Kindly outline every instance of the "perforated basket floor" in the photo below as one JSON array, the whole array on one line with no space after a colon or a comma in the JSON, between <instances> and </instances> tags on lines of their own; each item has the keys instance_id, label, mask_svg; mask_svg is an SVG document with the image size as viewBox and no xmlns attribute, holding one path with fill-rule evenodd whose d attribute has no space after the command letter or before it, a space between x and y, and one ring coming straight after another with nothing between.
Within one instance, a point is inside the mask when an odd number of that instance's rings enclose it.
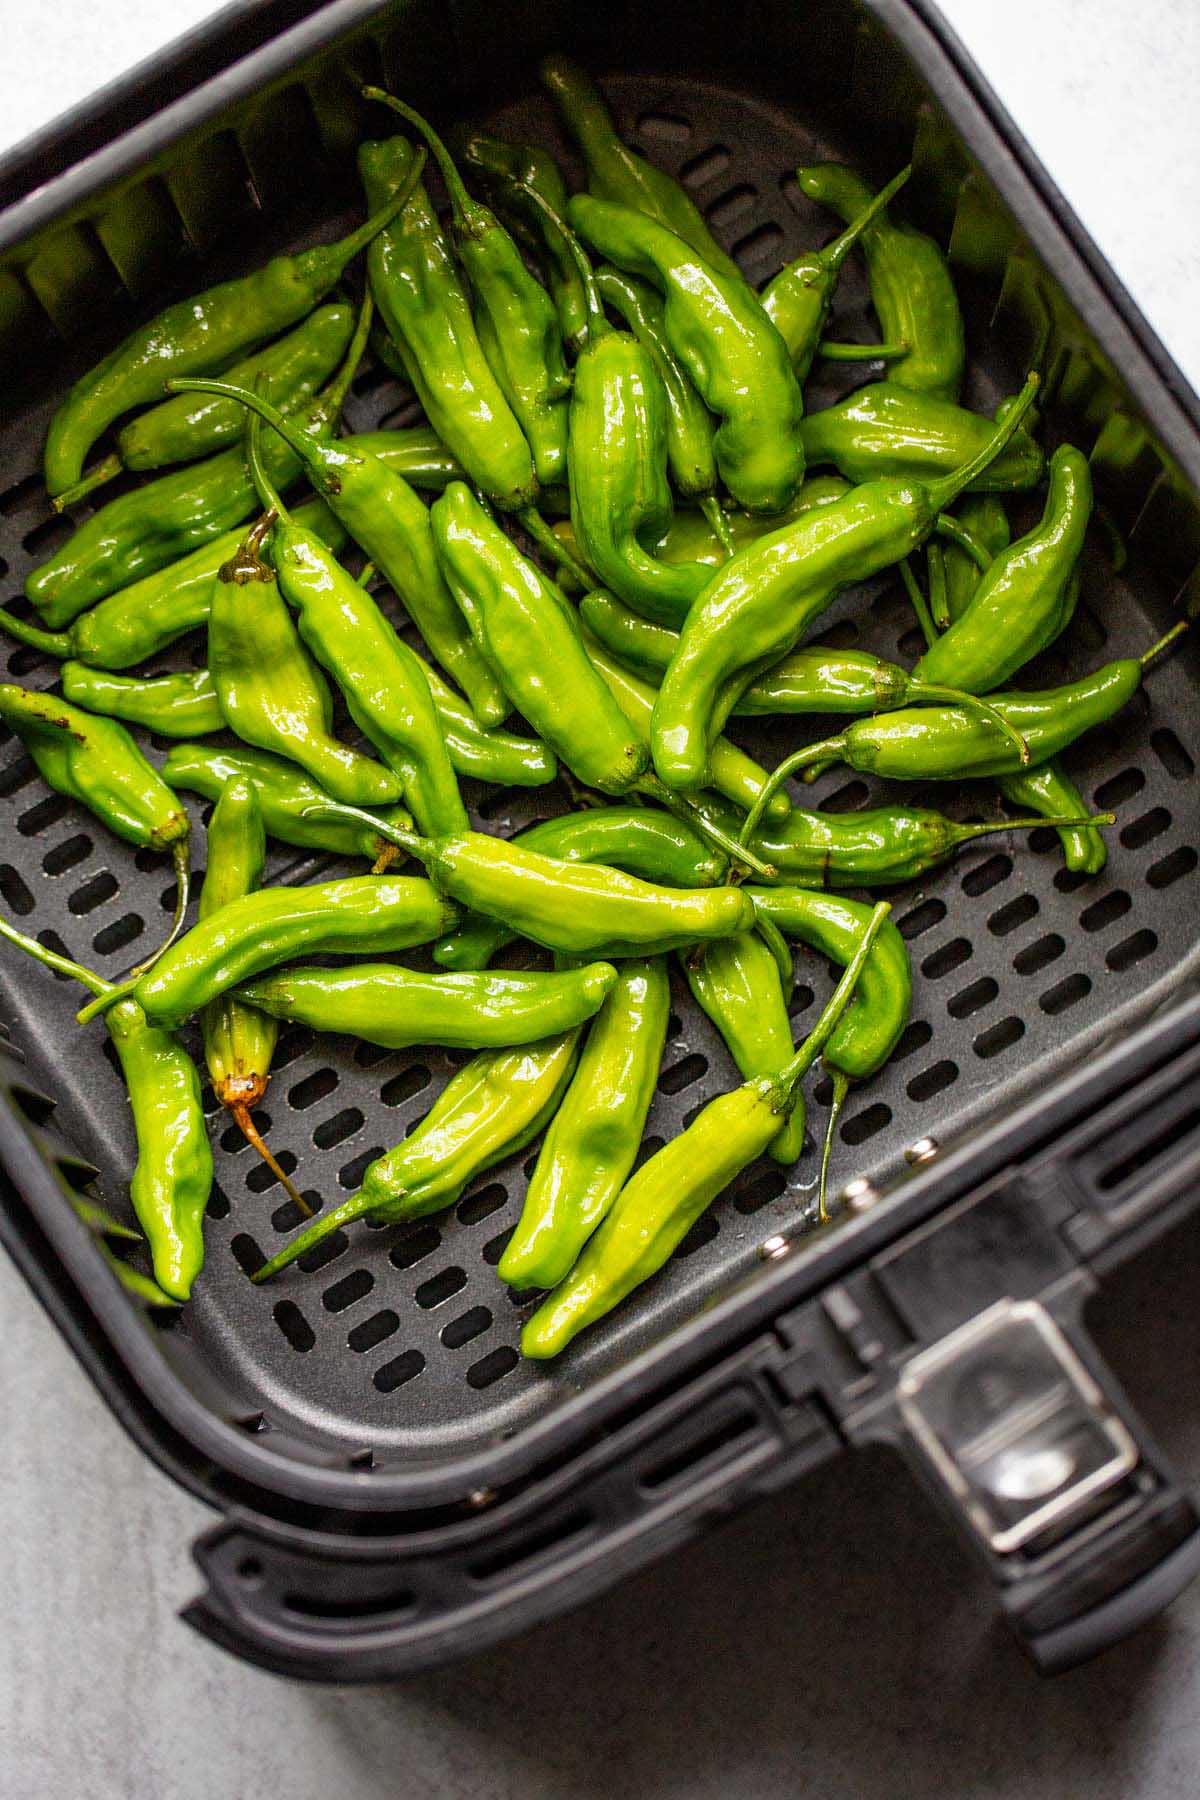
<instances>
[{"instance_id":1,"label":"perforated basket floor","mask_svg":"<svg viewBox=\"0 0 1200 1800\"><path fill-rule=\"evenodd\" d=\"M267 1169L213 1110L218 1179L208 1226L208 1262L193 1303L170 1330L188 1337L252 1422L387 1464L412 1451L435 1457L502 1434L699 1305L752 1265L762 1239L811 1220L816 1158L811 1147L789 1181L774 1163L751 1170L695 1229L665 1274L553 1370L521 1365L515 1345L533 1296L509 1295L493 1270L519 1209L532 1154L479 1180L454 1210L413 1230L340 1233L276 1285L255 1290L246 1277L297 1222ZM1111 726L1092 733L1066 759L1089 802L1118 812L1107 873L1086 882L1066 875L1053 832L1013 833L982 841L945 870L893 894L895 916L910 946L916 978L912 1021L885 1075L851 1097L837 1136L834 1182L893 1169L916 1138L948 1135L1047 1075L1119 1008L1179 971L1195 950L1199 890L1194 773L1200 730L1193 671L1181 655L1157 667L1144 692ZM831 228L797 193L789 171L822 155L854 156L854 145L821 141L772 108L713 85L623 76L607 85L630 139L681 177L756 284ZM157 857L129 852L77 806L48 793L16 741L0 748L0 896L7 911L47 941L115 977L162 933L174 898L169 868ZM367 1163L422 1116L455 1060L436 1049L396 1054L288 1028L281 1036L261 1127L303 1188L329 1205L354 1190ZM80 1035L72 1021L78 993L8 952L1 961L5 1009L66 1130L100 1169L99 1190L119 1207L133 1152L127 1108L99 1027ZM1087 550L1083 602L1067 639L1034 673L1048 681L1149 644L1162 627L1169 596L1157 590L1135 550L1124 577L1113 575L1100 544ZM5 434L0 452L0 572L9 604L29 569L71 528L51 517L36 470L52 395ZM734 1080L729 1058L674 971L674 1011L646 1151L679 1129L708 1097ZM897 581L848 594L828 617L825 637L910 661L921 642ZM990 409L1021 373L989 329L966 277L974 404ZM347 410L351 429L413 422L416 406L382 369L367 369ZM506 833L570 803L560 788L470 795L484 828ZM993 789L949 784L908 795L962 817L1001 816ZM531 98L489 122L501 132L545 138L570 162L543 101ZM801 950L793 1018L800 1035L830 988L823 960ZM873 802L873 784L833 770L804 798L833 811ZM849 268L838 298L837 335L871 335L862 273ZM737 734L768 761L830 722L811 720ZM351 867L275 851L268 879L294 882ZM54 680L54 665L33 652L1 648L8 675L38 686ZM204 643L191 639L156 669L199 663ZM816 1085L809 1132L822 1133L828 1090ZM826 404L845 380L812 383L809 405ZM199 285L200 266L175 274L181 293ZM263 220L262 251L284 245Z\"/></svg>"}]
</instances>

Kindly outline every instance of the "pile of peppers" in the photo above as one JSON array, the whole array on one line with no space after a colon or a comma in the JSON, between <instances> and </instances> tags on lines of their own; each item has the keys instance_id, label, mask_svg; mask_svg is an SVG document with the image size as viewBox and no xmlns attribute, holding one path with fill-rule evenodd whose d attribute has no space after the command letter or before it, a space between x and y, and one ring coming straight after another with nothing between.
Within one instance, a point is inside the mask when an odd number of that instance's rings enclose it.
<instances>
[{"instance_id":1,"label":"pile of peppers","mask_svg":"<svg viewBox=\"0 0 1200 1800\"><path fill-rule=\"evenodd\" d=\"M876 187L842 164L797 170L816 236L827 238L755 292L678 183L628 147L588 73L555 55L541 71L587 176L575 195L546 150L466 130L445 139L400 97L367 88L381 131L358 150L366 219L350 234L180 301L136 329L75 384L48 428L45 485L77 527L24 584L34 618L0 611L0 630L60 661L60 692L0 683L0 721L23 740L43 779L129 842L175 859L178 901L171 935L121 981L109 981L0 918L0 937L87 990L79 1021L103 1020L129 1097L138 1149L130 1190L151 1273L105 1252L122 1281L149 1305L183 1305L201 1272L213 1160L199 1074L290 1196L298 1230L251 1278L264 1282L353 1220L398 1227L450 1207L476 1177L539 1139L521 1210L495 1272L525 1302L524 1354L549 1359L655 1275L703 1211L760 1155L791 1168L811 1154L812 1219L823 1224L836 1121L848 1091L883 1069L909 1021L913 981L903 937L870 889L917 879L982 834L1050 822L1076 874L1104 867L1106 815L1091 817L1059 757L1084 731L1116 714L1173 637L1049 692L1011 684L1071 623L1093 504L1088 459L1073 445L1039 446L1036 372L989 418L962 406L966 343L954 280L939 245L901 217L909 169ZM381 1046L441 1045L469 1053L415 1129L371 1163L352 1197L329 1207L276 1159L257 1122L283 1021ZM712 1020L730 1052L727 1088L657 1152L638 1162L668 1034L672 979ZM795 805L786 778L838 762L894 780L985 780L1018 811L965 824L905 801L829 815ZM910 597L926 647L913 668L811 640L837 597L890 572ZM426 424L346 436L341 412L366 353L408 381ZM472 827L484 785L556 788L552 815L508 839ZM842 971L816 1026L797 1046L790 1015L797 943ZM863 259L879 340L841 344L828 334L844 264ZM792 749L768 772L724 732L742 717L796 719ZM360 866L300 885L263 884L270 840ZM804 388L816 363L852 364L867 379L836 404L810 412ZM833 1088L823 1149L809 1152L802 1081L819 1058ZM211 804L197 917L190 909L188 794ZM145 673L165 648L202 633L205 653L185 674ZM101 1207L80 1201L81 1218L103 1239L135 1235ZM173 741L160 767L128 728ZM444 226L424 183L434 173L450 204Z\"/></svg>"}]
</instances>

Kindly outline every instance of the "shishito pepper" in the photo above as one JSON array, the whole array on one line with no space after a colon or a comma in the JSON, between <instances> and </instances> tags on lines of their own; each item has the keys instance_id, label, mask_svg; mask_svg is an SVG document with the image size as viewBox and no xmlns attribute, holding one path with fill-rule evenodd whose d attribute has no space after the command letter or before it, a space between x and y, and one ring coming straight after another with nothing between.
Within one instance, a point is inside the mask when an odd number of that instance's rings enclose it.
<instances>
[{"instance_id":1,"label":"shishito pepper","mask_svg":"<svg viewBox=\"0 0 1200 1800\"><path fill-rule=\"evenodd\" d=\"M800 426L800 436L809 465L832 465L848 480L861 484L882 477L927 481L945 476L977 456L992 438L993 422L934 394L914 392L890 380L868 383L834 405L807 415ZM974 491L1006 492L1034 487L1044 471L1044 454L1027 431L1018 431L999 454L977 470L969 485Z\"/></svg>"},{"instance_id":2,"label":"shishito pepper","mask_svg":"<svg viewBox=\"0 0 1200 1800\"><path fill-rule=\"evenodd\" d=\"M757 931L743 932L680 958L694 999L719 1031L743 1079L774 1074L790 1060L794 1047L787 1005L790 993L785 993L775 956ZM786 1120L768 1150L773 1158L786 1166L796 1163L804 1147L804 1121L793 1114Z\"/></svg>"},{"instance_id":3,"label":"shishito pepper","mask_svg":"<svg viewBox=\"0 0 1200 1800\"><path fill-rule=\"evenodd\" d=\"M63 496L80 480L85 454L109 423L132 408L161 397L164 380L169 376L211 371L302 319L339 278L349 262L386 226L408 197L399 185L370 219L340 242L273 259L262 268L169 307L128 338L76 383L50 423L44 461L46 484L51 495Z\"/></svg>"},{"instance_id":4,"label":"shishito pepper","mask_svg":"<svg viewBox=\"0 0 1200 1800\"><path fill-rule=\"evenodd\" d=\"M278 1031L277 1020L227 992L205 1006L200 1021L206 1063L215 1096L305 1217L312 1212L264 1141L251 1115L266 1093ZM214 808L207 832L207 867L198 905L201 921L260 886L267 838L254 784L237 775L227 782Z\"/></svg>"},{"instance_id":5,"label":"shishito pepper","mask_svg":"<svg viewBox=\"0 0 1200 1800\"><path fill-rule=\"evenodd\" d=\"M125 720L163 736L182 738L199 737L222 730L225 722L208 669L149 678L127 677L91 668L81 662L69 661L63 664L60 675L63 693L68 700L90 712Z\"/></svg>"},{"instance_id":6,"label":"shishito pepper","mask_svg":"<svg viewBox=\"0 0 1200 1800\"><path fill-rule=\"evenodd\" d=\"M852 996L888 907L881 903L812 1034L778 1074L758 1077L710 1102L684 1131L645 1162L624 1188L565 1280L551 1293L524 1327L520 1346L527 1357L545 1359L559 1354L578 1333L612 1311L625 1296L659 1270L698 1218L738 1174L769 1147L789 1115L804 1117L799 1085L834 1031Z\"/></svg>"}]
</instances>

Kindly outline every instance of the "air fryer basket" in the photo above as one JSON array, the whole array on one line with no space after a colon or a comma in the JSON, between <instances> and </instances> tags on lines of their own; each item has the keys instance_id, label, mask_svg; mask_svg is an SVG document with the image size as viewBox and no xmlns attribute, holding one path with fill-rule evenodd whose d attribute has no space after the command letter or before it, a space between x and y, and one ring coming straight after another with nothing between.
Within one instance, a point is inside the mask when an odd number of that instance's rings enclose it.
<instances>
[{"instance_id":1,"label":"air fryer basket","mask_svg":"<svg viewBox=\"0 0 1200 1800\"><path fill-rule=\"evenodd\" d=\"M331 44L289 67L286 36L202 90L182 138L165 114L148 162L116 139L104 188L67 175L69 212L37 217L0 264L0 354L29 392L0 439L0 564L8 595L72 526L52 516L38 474L46 421L67 386L131 320L271 252L335 234L357 214L352 149L366 129L385 129L356 98L362 80L382 80L442 121L463 116L549 145L579 175L534 75L538 54L564 46L595 67L628 139L678 175L755 284L829 229L792 180L796 164L836 156L881 180L913 156L906 207L949 245L967 314L971 405L990 412L1036 357L1047 374L1047 431L1090 452L1099 495L1130 549L1119 574L1100 540L1087 549L1083 602L1065 644L1041 659L1039 686L1148 645L1170 622L1200 559L1200 523L1186 477L1200 475L1194 420L1154 373L1161 352L1093 284L1073 245L1030 187L1019 228L984 170L1017 180L985 115L924 25L905 7L879 9L936 85L937 102L880 18L840 3L754 6L731 25L725 8L605 9L602 33L571 5L331 6L291 36ZM528 1157L489 1173L452 1212L407 1231L339 1233L273 1286L252 1288L247 1276L296 1224L293 1209L238 1132L214 1116L217 1168L204 1276L182 1317L153 1328L134 1317L28 1156L8 1232L28 1266L60 1256L83 1272L85 1309L57 1276L52 1304L80 1325L94 1371L138 1410L147 1447L210 1498L236 1501L297 1554L352 1532L332 1561L331 1599L360 1577L361 1535L480 1528L494 1503L556 1493L552 1465L581 1471L601 1424L636 1431L665 1382L746 1345L738 1309L786 1270L793 1293L820 1286L863 1222L813 1232L814 1154L791 1175L760 1163L699 1223L666 1273L550 1369L522 1363L514 1346L533 1297L507 1293L493 1269L520 1206ZM1040 1096L1079 1066L1185 988L1197 968L1197 663L1187 647L1156 669L1131 707L1066 757L1088 801L1118 814L1107 871L1087 882L1066 874L1053 832L998 835L892 899L915 964L914 1017L886 1072L851 1098L837 1135L835 1183L858 1177L858 1210L895 1185L915 1144L932 1160L873 1210L872 1226L895 1233L952 1191L948 1142L993 1145L1018 1116L1033 1143ZM122 847L73 804L46 791L17 741L0 747L0 901L11 917L113 977L162 932L174 895L163 860ZM437 1049L395 1054L290 1028L282 1034L264 1116L276 1154L327 1205L354 1189L366 1164L418 1120L456 1059ZM75 1031L73 987L8 954L0 970L13 1043L25 1060L16 1096L47 1157L121 1208L133 1136L99 1038ZM668 1049L648 1131L662 1141L734 1077L728 1056L675 973ZM844 598L826 621L828 636L910 662L920 642L898 581L888 577ZM381 367L366 367L346 411L351 430L415 422L417 404ZM508 832L571 802L560 789L472 793L483 828ZM945 784L911 796L962 817L1000 814L991 792ZM801 952L793 1018L801 1034L830 985L822 959ZM872 803L872 783L834 769L810 801L831 810ZM840 333L870 335L867 287L852 268L836 302ZM276 849L268 880L308 880L351 867ZM305 1662L279 1635L262 1660L341 1674L369 1672L341 1639L342 1665ZM8 674L36 686L55 680L50 659L2 647ZM777 722L738 734L770 764L793 739ZM1115 1053L1151 1071L1162 1024ZM446 1652L452 1633L419 1650L419 1630L384 1668ZM813 408L855 382L837 370L809 387ZM204 643L191 638L156 668L197 666ZM200 1621L233 1642L227 1594ZM404 1622L416 1602L408 1592L370 1617ZM19 205L0 217L0 245L26 224ZM829 1092L818 1085L809 1132L821 1134ZM835 1442L830 1420L817 1416L810 1451ZM805 1433L794 1431L781 1467L793 1473ZM740 1441L717 1424L706 1457ZM552 1601L572 1592L565 1563Z\"/></svg>"}]
</instances>

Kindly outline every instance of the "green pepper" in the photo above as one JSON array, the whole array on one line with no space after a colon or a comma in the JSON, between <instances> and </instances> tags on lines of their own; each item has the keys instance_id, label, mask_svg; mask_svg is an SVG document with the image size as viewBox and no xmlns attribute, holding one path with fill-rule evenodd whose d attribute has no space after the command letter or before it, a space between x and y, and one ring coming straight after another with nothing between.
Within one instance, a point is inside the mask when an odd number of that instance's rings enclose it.
<instances>
[{"instance_id":1,"label":"green pepper","mask_svg":"<svg viewBox=\"0 0 1200 1800\"><path fill-rule=\"evenodd\" d=\"M63 694L69 701L91 712L125 720L166 737L192 738L223 730L224 720L208 669L149 678L130 678L94 669L80 662L70 661L63 663L60 673Z\"/></svg>"},{"instance_id":2,"label":"green pepper","mask_svg":"<svg viewBox=\"0 0 1200 1800\"><path fill-rule=\"evenodd\" d=\"M245 532L240 526L170 565L105 598L61 632L44 631L0 609L0 631L44 653L109 670L124 669L148 660L190 631L207 622L216 573L237 552ZM345 533L322 502L315 499L296 509L296 514L334 550L345 544Z\"/></svg>"},{"instance_id":3,"label":"green pepper","mask_svg":"<svg viewBox=\"0 0 1200 1800\"><path fill-rule=\"evenodd\" d=\"M409 380L434 430L473 480L502 508L518 511L532 503L537 485L529 444L488 362L447 241L420 182L411 183L417 153L405 137L361 144L357 162L370 204L411 187L411 195L390 227L375 238L367 259L371 290L391 337L401 353Z\"/></svg>"},{"instance_id":4,"label":"green pepper","mask_svg":"<svg viewBox=\"0 0 1200 1800\"><path fill-rule=\"evenodd\" d=\"M529 271L513 238L493 212L468 194L446 145L423 117L400 100L376 87L364 88L364 97L387 105L422 134L440 170L451 205L451 236L475 300L475 323L487 360L528 442L538 483L544 486L564 481L567 470L567 399L571 388L557 312L547 292Z\"/></svg>"},{"instance_id":5,"label":"green pepper","mask_svg":"<svg viewBox=\"0 0 1200 1800\"><path fill-rule=\"evenodd\" d=\"M301 643L271 566L259 555L260 544L271 528L274 515L268 514L253 527L233 557L219 570L213 589L208 620L208 664L225 724L247 745L277 753L298 764L332 796L367 804L382 804L400 798L402 781L393 773L331 735L332 701L326 682Z\"/></svg>"},{"instance_id":6,"label":"green pepper","mask_svg":"<svg viewBox=\"0 0 1200 1800\"><path fill-rule=\"evenodd\" d=\"M841 500L804 516L743 550L718 572L686 619L654 707L652 749L657 774L670 788L695 789L706 785L709 743L721 698L735 678L749 680L790 651L840 591L903 558L932 532L940 512L1004 448L1036 394L1038 377L1031 374L1021 399L979 452L953 474L926 485L913 480L881 479L860 485Z\"/></svg>"},{"instance_id":7,"label":"green pepper","mask_svg":"<svg viewBox=\"0 0 1200 1800\"><path fill-rule=\"evenodd\" d=\"M999 774L996 779L999 789L1009 803L1040 815L1042 822L1055 828L1062 844L1066 869L1072 872L1092 875L1100 873L1106 865L1108 857L1107 843L1097 822L1086 822L1087 806L1079 789L1057 758L1051 758L1036 768Z\"/></svg>"},{"instance_id":8,"label":"green pepper","mask_svg":"<svg viewBox=\"0 0 1200 1800\"><path fill-rule=\"evenodd\" d=\"M465 477L462 466L431 427L415 426L400 430L382 430L355 434L340 440L342 449L376 457L413 486L422 490L440 491L451 481Z\"/></svg>"},{"instance_id":9,"label":"green pepper","mask_svg":"<svg viewBox=\"0 0 1200 1800\"><path fill-rule=\"evenodd\" d=\"M132 992L151 1023L173 1029L232 987L242 984L255 975L304 953L365 955L398 951L441 937L456 921L457 913L425 879L387 876L353 877L301 887L266 887L246 895L191 928L134 986ZM80 1014L81 1022L103 1008L95 1003Z\"/></svg>"},{"instance_id":10,"label":"green pepper","mask_svg":"<svg viewBox=\"0 0 1200 1800\"><path fill-rule=\"evenodd\" d=\"M519 1151L538 1134L553 1115L576 1062L579 1033L575 1029L516 1049L482 1051L453 1076L428 1114L400 1145L376 1158L366 1169L359 1192L304 1229L252 1276L256 1284L270 1278L343 1226L365 1215L380 1224L401 1224L450 1207L476 1175Z\"/></svg>"},{"instance_id":11,"label":"green pepper","mask_svg":"<svg viewBox=\"0 0 1200 1800\"><path fill-rule=\"evenodd\" d=\"M209 396L177 396L139 414L117 434L118 451L97 466L75 491L92 490L125 470L142 471L196 460L241 437L242 419L240 408L228 401ZM228 369L226 379L247 384L262 378L267 396L287 414L300 409L331 374L350 345L355 317L349 305L338 301L316 309L295 330Z\"/></svg>"},{"instance_id":12,"label":"green pepper","mask_svg":"<svg viewBox=\"0 0 1200 1800\"><path fill-rule=\"evenodd\" d=\"M215 1096L305 1217L312 1211L262 1139L251 1113L265 1096L279 1029L275 1019L226 992L203 1008L200 1021L206 1063ZM197 913L201 921L260 886L265 858L266 836L255 785L242 776L231 777L219 796L208 827L206 872Z\"/></svg>"},{"instance_id":13,"label":"green pepper","mask_svg":"<svg viewBox=\"0 0 1200 1800\"><path fill-rule=\"evenodd\" d=\"M766 287L762 296L764 309L785 341L798 381L806 381L820 344L845 259L855 244L911 176L911 165L901 170L847 225L845 230L823 249L807 252L782 270ZM902 339L895 343L867 346L874 356L907 357L909 345Z\"/></svg>"},{"instance_id":14,"label":"green pepper","mask_svg":"<svg viewBox=\"0 0 1200 1800\"><path fill-rule=\"evenodd\" d=\"M978 456L992 438L994 422L931 394L918 394L890 380L868 383L834 405L808 415L800 424L800 439L809 465L833 464L850 482L863 483L883 477L924 481L944 476ZM1009 491L1034 487L1043 473L1044 455L1027 431L1020 431L993 460L978 469L969 485L978 491Z\"/></svg>"},{"instance_id":15,"label":"green pepper","mask_svg":"<svg viewBox=\"0 0 1200 1800\"><path fill-rule=\"evenodd\" d=\"M552 1287L565 1276L585 1243L610 1208L632 1170L657 1082L669 1018L670 994L665 960L653 958L623 962L616 985L588 1032L575 1073L551 1123L527 1188L521 1216L496 1268L500 1279L515 1289Z\"/></svg>"},{"instance_id":16,"label":"green pepper","mask_svg":"<svg viewBox=\"0 0 1200 1800\"><path fill-rule=\"evenodd\" d=\"M172 854L177 880L175 920L168 944L179 930L188 903L190 822L186 811L121 724L77 709L59 696L0 683L0 719L23 741L44 780L57 792L79 802L120 838L137 846Z\"/></svg>"},{"instance_id":17,"label":"green pepper","mask_svg":"<svg viewBox=\"0 0 1200 1800\"><path fill-rule=\"evenodd\" d=\"M579 1026L599 1011L618 976L610 963L595 962L580 968L554 973L529 972L425 974L389 964L361 964L339 969L296 967L268 974L237 990L237 999L276 1018L301 1023L317 1031L343 1033L393 1050L424 1043L463 1049L505 1048L524 1044Z\"/></svg>"},{"instance_id":18,"label":"green pepper","mask_svg":"<svg viewBox=\"0 0 1200 1800\"><path fill-rule=\"evenodd\" d=\"M861 236L873 304L884 340L907 347L907 353L892 366L891 379L900 386L951 401L957 399L966 365L962 318L953 282L944 254L933 239L906 224L898 224L883 211L874 217ZM834 210L847 224L857 219L871 203L871 191L862 178L846 166L828 162L797 170L797 184L807 197Z\"/></svg>"},{"instance_id":19,"label":"green pepper","mask_svg":"<svg viewBox=\"0 0 1200 1800\"><path fill-rule=\"evenodd\" d=\"M542 821L516 834L511 841L521 847L566 861L606 864L655 883L683 887L715 886L725 878L729 860L706 843L685 823L649 807L591 807ZM469 916L432 951L435 962L456 970L484 968L517 934L496 919Z\"/></svg>"},{"instance_id":20,"label":"green pepper","mask_svg":"<svg viewBox=\"0 0 1200 1800\"><path fill-rule=\"evenodd\" d=\"M552 751L537 739L519 736L494 726L486 730L464 701L442 679L437 670L413 650L413 657L425 673L451 764L458 773L503 786L538 787L553 781L558 773L558 762Z\"/></svg>"},{"instance_id":21,"label":"green pepper","mask_svg":"<svg viewBox=\"0 0 1200 1800\"><path fill-rule=\"evenodd\" d=\"M0 935L51 969L79 981L107 1008L106 1023L128 1092L137 1141L137 1160L130 1183L130 1201L147 1238L156 1284L172 1301L187 1301L204 1260L203 1217L212 1188L213 1164L196 1067L174 1035L151 1025L133 999L118 996L121 991L71 959L53 952L0 918Z\"/></svg>"},{"instance_id":22,"label":"green pepper","mask_svg":"<svg viewBox=\"0 0 1200 1800\"><path fill-rule=\"evenodd\" d=\"M80 479L85 455L105 427L126 411L159 398L167 376L209 372L303 319L339 279L348 264L388 223L406 202L407 190L399 185L370 219L343 240L290 256L279 256L251 274L217 286L170 307L136 330L75 385L50 422L44 462L47 489L67 505L71 489Z\"/></svg>"},{"instance_id":23,"label":"green pepper","mask_svg":"<svg viewBox=\"0 0 1200 1800\"><path fill-rule=\"evenodd\" d=\"M526 1356L544 1360L560 1353L579 1332L600 1319L661 1268L695 1222L735 1177L768 1148L789 1114L804 1119L799 1084L825 1046L849 1002L888 908L881 904L813 1032L787 1064L775 1074L754 1079L708 1103L687 1128L639 1167L563 1282L551 1293L523 1328L521 1348Z\"/></svg>"},{"instance_id":24,"label":"green pepper","mask_svg":"<svg viewBox=\"0 0 1200 1800\"><path fill-rule=\"evenodd\" d=\"M1011 529L1004 501L997 494L967 493L955 507L953 516L984 549L989 561L1008 548L1011 541ZM948 543L940 547L944 567L946 603L945 617L935 616L934 622L941 629L956 621L966 609L978 586L981 572L976 557L959 545Z\"/></svg>"},{"instance_id":25,"label":"green pepper","mask_svg":"<svg viewBox=\"0 0 1200 1800\"><path fill-rule=\"evenodd\" d=\"M706 405L722 419L713 440L718 469L732 497L750 513L778 513L794 499L804 474L804 454L800 436L803 402L783 340L742 276L715 269L672 232L652 219L606 201L578 194L568 204L568 222L602 255L625 271L648 279L665 297L664 331Z\"/></svg>"},{"instance_id":26,"label":"green pepper","mask_svg":"<svg viewBox=\"0 0 1200 1800\"><path fill-rule=\"evenodd\" d=\"M504 142L472 128L458 128L449 140L459 159L474 173L525 248L542 262L548 286L558 314L560 329L568 347L577 352L586 338L587 322L585 297L573 257L561 233L556 230L546 212L530 201L529 190L546 202L551 213L564 217L568 198L561 172L553 157L538 144Z\"/></svg>"},{"instance_id":27,"label":"green pepper","mask_svg":"<svg viewBox=\"0 0 1200 1800\"><path fill-rule=\"evenodd\" d=\"M566 125L585 159L590 194L645 214L680 237L720 274L741 279L736 265L711 236L699 212L678 182L629 148L618 133L598 87L584 69L560 53L546 57L540 66L541 81L556 101Z\"/></svg>"},{"instance_id":28,"label":"green pepper","mask_svg":"<svg viewBox=\"0 0 1200 1800\"><path fill-rule=\"evenodd\" d=\"M1000 685L1058 637L1071 618L1078 591L1076 569L1091 511L1092 487L1087 459L1070 445L1057 448L1049 462L1049 489L1042 518L1032 530L995 558L962 615L928 647L913 669L917 678L983 695Z\"/></svg>"},{"instance_id":29,"label":"green pepper","mask_svg":"<svg viewBox=\"0 0 1200 1800\"><path fill-rule=\"evenodd\" d=\"M726 936L753 924L753 907L738 888L676 889L655 885L607 866L571 862L525 849L514 842L471 831L433 839L420 837L379 821L383 834L423 864L437 890L472 911L494 917L518 933L554 951L573 956L603 955L607 959L646 955ZM334 816L346 816L347 809L332 805L322 810Z\"/></svg>"},{"instance_id":30,"label":"green pepper","mask_svg":"<svg viewBox=\"0 0 1200 1800\"><path fill-rule=\"evenodd\" d=\"M757 931L748 931L704 947L698 952L680 958L693 996L720 1033L743 1079L773 1075L791 1059L794 1047L787 1005L791 988L785 993L776 959ZM792 1113L768 1148L772 1158L788 1167L797 1161L804 1147L804 1121Z\"/></svg>"},{"instance_id":31,"label":"green pepper","mask_svg":"<svg viewBox=\"0 0 1200 1800\"><path fill-rule=\"evenodd\" d=\"M328 794L308 779L294 764L268 754L238 746L234 751L197 744L173 746L161 770L166 784L217 800L227 782L241 777L254 786L267 835L298 848L320 850L336 855L366 858L382 870L394 861L398 851L369 824L317 818L311 809L328 801ZM410 815L401 807L389 807L380 814L386 820L406 828L412 824Z\"/></svg>"},{"instance_id":32,"label":"green pepper","mask_svg":"<svg viewBox=\"0 0 1200 1800\"><path fill-rule=\"evenodd\" d=\"M958 708L935 706L919 710L894 712L875 719L856 720L836 737L807 747L784 759L772 774L763 794L772 793L787 776L818 763L843 762L856 769L891 779L956 780L1009 773L1019 767L1019 758L1009 739L988 719L972 717ZM1040 692L1013 692L992 695L993 707L1027 743L1033 767L1064 750L1087 730L1116 714L1140 687L1146 668L1188 629L1182 621L1139 658L1116 659L1072 684ZM748 835L754 830L759 797L744 826Z\"/></svg>"}]
</instances>

